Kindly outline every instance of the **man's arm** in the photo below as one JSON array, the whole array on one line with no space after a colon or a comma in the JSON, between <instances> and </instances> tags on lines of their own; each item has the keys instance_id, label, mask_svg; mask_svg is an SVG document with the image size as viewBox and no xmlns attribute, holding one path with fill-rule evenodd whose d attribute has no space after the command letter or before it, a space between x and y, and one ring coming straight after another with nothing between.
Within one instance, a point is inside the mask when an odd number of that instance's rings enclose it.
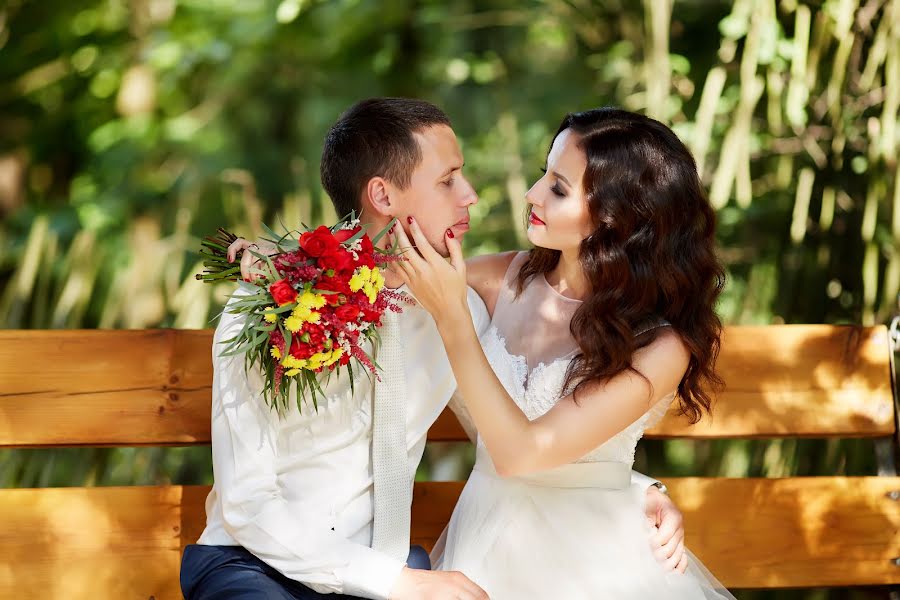
<instances>
[{"instance_id":1,"label":"man's arm","mask_svg":"<svg viewBox=\"0 0 900 600\"><path fill-rule=\"evenodd\" d=\"M632 470L631 481L645 490L645 513L648 524L658 529L651 538L651 547L655 556L669 570L677 570L683 573L687 566L687 557L684 547L685 532L682 513L667 494L665 485L658 481L636 471Z\"/></svg>"},{"instance_id":2,"label":"man's arm","mask_svg":"<svg viewBox=\"0 0 900 600\"><path fill-rule=\"evenodd\" d=\"M656 487L663 486L660 490L665 491L664 487L662 483L643 474L633 470L631 472L631 483L639 485L643 488L646 489L652 486Z\"/></svg>"},{"instance_id":3,"label":"man's arm","mask_svg":"<svg viewBox=\"0 0 900 600\"><path fill-rule=\"evenodd\" d=\"M213 353L212 452L216 487L221 496L224 523L228 533L250 552L288 577L323 593L334 592L369 598L388 598L406 563L363 545L351 542L332 531L316 517L290 510L277 482L275 440L278 416L267 407L262 397L263 381L259 371L244 372L243 356L219 357L224 346L217 342L238 335L243 324L243 316L228 313L226 309L214 336Z\"/></svg>"}]
</instances>

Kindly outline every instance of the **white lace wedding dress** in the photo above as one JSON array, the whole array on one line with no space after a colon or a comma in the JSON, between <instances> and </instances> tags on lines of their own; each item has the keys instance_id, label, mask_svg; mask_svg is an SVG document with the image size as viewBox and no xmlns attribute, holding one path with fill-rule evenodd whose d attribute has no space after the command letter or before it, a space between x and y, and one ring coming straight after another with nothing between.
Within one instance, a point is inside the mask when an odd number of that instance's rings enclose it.
<instances>
[{"instance_id":1,"label":"white lace wedding dress","mask_svg":"<svg viewBox=\"0 0 900 600\"><path fill-rule=\"evenodd\" d=\"M645 488L629 481L636 445L644 430L662 417L673 397L669 396L650 408L639 420L576 462L528 476L503 478L497 475L487 451L479 439L476 446L476 464L460 498L442 541L445 549L436 559L435 568L461 571L486 590L492 600L551 599L714 599L733 598L691 554L687 575L664 570L651 553L649 538L653 530L644 516ZM580 303L557 293L541 275L534 277L517 299L514 293L514 278L526 256L522 252L512 261L494 312L491 331L483 342L484 351L503 386L531 420L547 412L561 397L565 373L575 349L567 325Z\"/></svg>"}]
</instances>

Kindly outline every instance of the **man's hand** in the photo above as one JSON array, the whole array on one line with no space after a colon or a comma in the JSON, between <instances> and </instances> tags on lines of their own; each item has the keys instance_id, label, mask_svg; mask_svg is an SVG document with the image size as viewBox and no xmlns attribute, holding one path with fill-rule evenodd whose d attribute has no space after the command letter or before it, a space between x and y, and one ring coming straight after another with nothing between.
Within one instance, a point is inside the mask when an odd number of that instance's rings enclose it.
<instances>
[{"instance_id":1,"label":"man's hand","mask_svg":"<svg viewBox=\"0 0 900 600\"><path fill-rule=\"evenodd\" d=\"M685 551L684 540L683 515L668 496L664 494L654 485L647 488L645 509L648 523L656 529L651 538L651 547L654 554L667 570L673 570L684 573L687 567L688 559Z\"/></svg>"},{"instance_id":2,"label":"man's hand","mask_svg":"<svg viewBox=\"0 0 900 600\"><path fill-rule=\"evenodd\" d=\"M404 567L390 595L390 600L418 600L424 598L439 600L488 600L488 594L460 572L431 571L414 569Z\"/></svg>"},{"instance_id":3,"label":"man's hand","mask_svg":"<svg viewBox=\"0 0 900 600\"><path fill-rule=\"evenodd\" d=\"M271 255L277 252L277 247L270 242L263 241L251 242L243 238L238 238L230 244L227 250L227 257L230 262L234 262L238 252L243 251L241 258L241 275L244 281L250 281L254 278L261 276L256 273L251 273L251 268L260 268L262 264L262 260L253 255L252 251L254 251L261 254ZM246 249L252 248L251 252Z\"/></svg>"}]
</instances>

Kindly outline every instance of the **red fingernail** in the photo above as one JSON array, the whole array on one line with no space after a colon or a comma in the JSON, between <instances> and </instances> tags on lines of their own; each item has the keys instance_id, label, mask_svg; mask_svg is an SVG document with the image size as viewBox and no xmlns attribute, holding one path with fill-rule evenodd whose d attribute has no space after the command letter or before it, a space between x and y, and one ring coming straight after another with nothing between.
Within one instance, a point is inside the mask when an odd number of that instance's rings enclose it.
<instances>
[{"instance_id":1,"label":"red fingernail","mask_svg":"<svg viewBox=\"0 0 900 600\"><path fill-rule=\"evenodd\" d=\"M409 224L412 224L413 222L413 218L412 216L408 216L407 219Z\"/></svg>"},{"instance_id":2,"label":"red fingernail","mask_svg":"<svg viewBox=\"0 0 900 600\"><path fill-rule=\"evenodd\" d=\"M453 238L455 237L454 234L451 229L448 229L447 232L446 231L448 237Z\"/></svg>"}]
</instances>

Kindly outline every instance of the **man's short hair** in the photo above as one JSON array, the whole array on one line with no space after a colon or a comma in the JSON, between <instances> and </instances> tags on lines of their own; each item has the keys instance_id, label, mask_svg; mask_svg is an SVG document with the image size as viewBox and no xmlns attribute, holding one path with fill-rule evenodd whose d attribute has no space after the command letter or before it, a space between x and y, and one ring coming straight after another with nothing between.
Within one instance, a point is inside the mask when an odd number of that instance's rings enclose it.
<instances>
[{"instance_id":1,"label":"man's short hair","mask_svg":"<svg viewBox=\"0 0 900 600\"><path fill-rule=\"evenodd\" d=\"M411 175L422 159L421 150L413 134L436 125L450 126L450 119L441 109L426 101L403 98L371 98L359 102L348 109L330 129L325 139L320 169L322 185L332 201L339 218L352 212L360 213L360 199L365 186L372 177L381 176L403 190L410 184Z\"/></svg>"}]
</instances>

